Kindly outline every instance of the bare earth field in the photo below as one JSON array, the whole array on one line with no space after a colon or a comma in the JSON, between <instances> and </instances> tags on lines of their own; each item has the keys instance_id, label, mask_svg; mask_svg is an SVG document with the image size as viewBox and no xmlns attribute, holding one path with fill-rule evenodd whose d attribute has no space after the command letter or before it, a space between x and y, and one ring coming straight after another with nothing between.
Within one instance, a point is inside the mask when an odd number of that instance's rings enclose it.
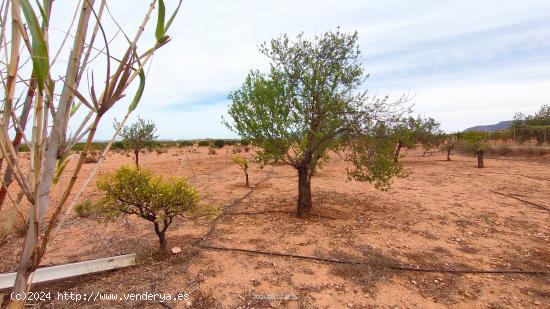
<instances>
[{"instance_id":1,"label":"bare earth field","mask_svg":"<svg viewBox=\"0 0 550 309\"><path fill-rule=\"evenodd\" d=\"M186 175L204 196L204 202L222 208L218 220L205 219L194 222L178 219L167 232L169 247L181 246L183 254L161 258L155 251L159 244L150 222L133 217L121 218L115 222L103 223L94 218L80 218L71 214L47 253L45 266L136 252L140 260L135 267L48 284L33 286L36 291L71 291L81 293L128 293L132 292L189 293L190 301L160 303L156 301L125 302L105 301L78 303L57 300L42 305L46 308L87 307L186 308L365 308L550 308L550 275L437 272L468 270L517 270L550 272L550 161L530 159L486 159L486 168L477 170L475 158L455 155L450 163L439 153L424 157L412 151L402 160L411 175L396 180L388 192L377 191L372 185L348 181L345 172L346 164L336 155L312 178L313 216L305 221L294 217L297 192L297 176L295 170L283 165L260 167L253 164L250 173L252 189L245 188L243 172L232 162L230 148L219 150L216 156L208 156L206 148L187 147L160 154L153 152L140 156L143 166L167 176ZM7 243L0 247L0 272L14 271L21 239L11 235ZM132 164L132 157L112 152L102 167L101 171L112 171L124 164ZM99 198L91 185L84 195L95 200ZM366 264L347 264L325 261L321 259L353 261ZM94 164L86 164L81 183ZM300 256L294 257L265 254L266 252ZM219 250L220 247L255 251Z\"/></svg>"}]
</instances>

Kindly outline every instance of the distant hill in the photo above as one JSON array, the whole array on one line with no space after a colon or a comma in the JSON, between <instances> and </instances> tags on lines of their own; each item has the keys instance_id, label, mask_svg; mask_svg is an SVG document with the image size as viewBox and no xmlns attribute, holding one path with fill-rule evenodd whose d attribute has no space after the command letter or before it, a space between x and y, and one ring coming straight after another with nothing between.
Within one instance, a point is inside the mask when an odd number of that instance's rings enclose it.
<instances>
[{"instance_id":1,"label":"distant hill","mask_svg":"<svg viewBox=\"0 0 550 309\"><path fill-rule=\"evenodd\" d=\"M483 132L488 131L495 131L500 130L507 129L511 127L513 121L511 120L507 120L509 121L503 121L496 123L498 124L486 125L482 125L471 127L463 131L479 131Z\"/></svg>"}]
</instances>

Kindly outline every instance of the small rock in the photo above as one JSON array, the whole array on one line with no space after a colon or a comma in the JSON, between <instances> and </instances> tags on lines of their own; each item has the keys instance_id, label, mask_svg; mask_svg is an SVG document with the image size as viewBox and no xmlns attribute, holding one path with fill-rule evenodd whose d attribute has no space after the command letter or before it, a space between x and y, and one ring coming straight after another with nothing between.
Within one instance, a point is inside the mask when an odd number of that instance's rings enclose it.
<instances>
[{"instance_id":1,"label":"small rock","mask_svg":"<svg viewBox=\"0 0 550 309\"><path fill-rule=\"evenodd\" d=\"M185 302L185 306L187 307L191 307L192 306L192 302L188 300L188 301Z\"/></svg>"},{"instance_id":2,"label":"small rock","mask_svg":"<svg viewBox=\"0 0 550 309\"><path fill-rule=\"evenodd\" d=\"M540 306L541 304L541 302L539 301L534 301L534 303L535 305Z\"/></svg>"},{"instance_id":3,"label":"small rock","mask_svg":"<svg viewBox=\"0 0 550 309\"><path fill-rule=\"evenodd\" d=\"M179 247L173 247L171 250L172 254L178 254L182 252L182 249Z\"/></svg>"},{"instance_id":4,"label":"small rock","mask_svg":"<svg viewBox=\"0 0 550 309\"><path fill-rule=\"evenodd\" d=\"M350 308L354 306L353 305L352 303L348 303L347 306L348 307Z\"/></svg>"}]
</instances>

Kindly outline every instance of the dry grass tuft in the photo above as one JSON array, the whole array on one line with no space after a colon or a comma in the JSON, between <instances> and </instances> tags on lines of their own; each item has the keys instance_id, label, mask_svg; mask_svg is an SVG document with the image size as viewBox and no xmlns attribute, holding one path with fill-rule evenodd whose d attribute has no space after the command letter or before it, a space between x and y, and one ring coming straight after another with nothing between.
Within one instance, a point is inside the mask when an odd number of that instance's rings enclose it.
<instances>
[{"instance_id":1,"label":"dry grass tuft","mask_svg":"<svg viewBox=\"0 0 550 309\"><path fill-rule=\"evenodd\" d=\"M380 251L368 246L364 246L362 249L362 253L365 258L361 258L336 251L330 254L331 257L343 260L362 262L368 263L370 265L360 264L334 264L331 273L344 279L353 281L362 287L365 292L372 292L379 281L387 279L391 273L387 266L395 266L399 264L397 260L390 256L386 255Z\"/></svg>"}]
</instances>

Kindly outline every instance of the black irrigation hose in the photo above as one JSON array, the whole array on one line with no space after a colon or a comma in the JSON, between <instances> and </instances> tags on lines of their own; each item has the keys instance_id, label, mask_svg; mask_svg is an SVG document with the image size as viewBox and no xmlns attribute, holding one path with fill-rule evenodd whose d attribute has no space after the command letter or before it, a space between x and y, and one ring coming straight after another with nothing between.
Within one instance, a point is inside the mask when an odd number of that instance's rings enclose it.
<instances>
[{"instance_id":1,"label":"black irrigation hose","mask_svg":"<svg viewBox=\"0 0 550 309\"><path fill-rule=\"evenodd\" d=\"M547 207L543 205L534 203L508 194L503 193L489 189L490 192L511 198L515 199L530 205L542 210L550 211L550 208Z\"/></svg>"},{"instance_id":2,"label":"black irrigation hose","mask_svg":"<svg viewBox=\"0 0 550 309\"><path fill-rule=\"evenodd\" d=\"M226 213L226 215L257 215L273 213L281 213L292 214L296 214L296 212L279 210L266 210L268 211L250 212L234 212ZM313 213L309 215L312 216L329 219L336 219L338 218Z\"/></svg>"},{"instance_id":3,"label":"black irrigation hose","mask_svg":"<svg viewBox=\"0 0 550 309\"><path fill-rule=\"evenodd\" d=\"M200 245L200 243L210 236L214 231L217 225L218 220L222 217L229 214L228 210L238 204L250 195L258 185L270 179L274 171L274 167L269 172L266 177L259 181L251 188L249 190L246 194L230 203L224 207L219 215L212 220L211 226L207 233L206 233L201 237L193 242L194 246Z\"/></svg>"},{"instance_id":4,"label":"black irrigation hose","mask_svg":"<svg viewBox=\"0 0 550 309\"><path fill-rule=\"evenodd\" d=\"M514 270L488 270L466 269L446 269L424 268L417 268L412 266L398 265L382 265L363 262L344 260L325 258L321 258L310 256L298 255L282 253L253 250L237 248L231 248L208 245L201 245L198 247L205 249L240 252L252 254L257 254L273 256L297 258L298 259L319 261L321 262L343 264L376 266L398 271L426 272L427 273L444 273L467 274L514 274L537 275L550 275L550 271L536 271Z\"/></svg>"}]
</instances>

